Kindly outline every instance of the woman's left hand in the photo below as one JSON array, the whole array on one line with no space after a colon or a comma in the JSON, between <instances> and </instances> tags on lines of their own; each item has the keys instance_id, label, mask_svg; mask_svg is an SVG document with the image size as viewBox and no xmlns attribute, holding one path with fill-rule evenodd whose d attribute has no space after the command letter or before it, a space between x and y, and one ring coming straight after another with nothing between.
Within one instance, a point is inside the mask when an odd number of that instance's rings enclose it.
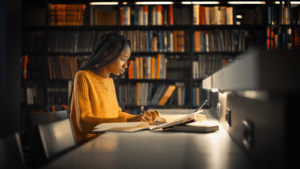
<instances>
[{"instance_id":1,"label":"woman's left hand","mask_svg":"<svg viewBox=\"0 0 300 169\"><path fill-rule=\"evenodd\" d=\"M156 109L153 113L153 111L149 111L149 110L145 112L146 115L151 117L153 122L154 122L158 119L160 119L159 116L160 118L160 114Z\"/></svg>"}]
</instances>

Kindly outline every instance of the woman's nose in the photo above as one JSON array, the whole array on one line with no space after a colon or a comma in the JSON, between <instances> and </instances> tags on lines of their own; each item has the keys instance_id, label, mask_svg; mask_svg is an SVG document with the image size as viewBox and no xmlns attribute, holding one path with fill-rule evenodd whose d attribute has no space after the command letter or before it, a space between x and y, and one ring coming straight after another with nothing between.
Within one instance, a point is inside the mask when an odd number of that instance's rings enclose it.
<instances>
[{"instance_id":1,"label":"woman's nose","mask_svg":"<svg viewBox=\"0 0 300 169\"><path fill-rule=\"evenodd\" d=\"M127 62L121 67L124 67L126 70L128 67L128 66Z\"/></svg>"}]
</instances>

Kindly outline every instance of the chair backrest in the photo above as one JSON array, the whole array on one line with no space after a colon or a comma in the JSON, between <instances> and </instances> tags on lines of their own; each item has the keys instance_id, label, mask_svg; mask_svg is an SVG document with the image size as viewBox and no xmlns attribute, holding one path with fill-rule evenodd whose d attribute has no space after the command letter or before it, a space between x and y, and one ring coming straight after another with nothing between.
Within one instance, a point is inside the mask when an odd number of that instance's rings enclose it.
<instances>
[{"instance_id":1,"label":"chair backrest","mask_svg":"<svg viewBox=\"0 0 300 169\"><path fill-rule=\"evenodd\" d=\"M42 124L38 125L38 130L40 135L46 158L49 159L55 158L68 151L73 148L77 147L77 142L73 128L73 126L72 122L70 118L67 119L55 122L48 124Z\"/></svg>"},{"instance_id":2,"label":"chair backrest","mask_svg":"<svg viewBox=\"0 0 300 169\"><path fill-rule=\"evenodd\" d=\"M8 168L25 168L25 162L22 147L20 138L19 133L13 133L0 139L0 167L1 169Z\"/></svg>"},{"instance_id":3,"label":"chair backrest","mask_svg":"<svg viewBox=\"0 0 300 169\"><path fill-rule=\"evenodd\" d=\"M45 124L51 124L51 123L67 119L69 119L68 113L66 109L62 111L50 112L36 113L32 112L26 114L27 127L29 138L30 146L31 148L32 164L34 168L38 167L47 161L47 158L45 157L42 143L40 135L38 129L38 125Z\"/></svg>"},{"instance_id":4,"label":"chair backrest","mask_svg":"<svg viewBox=\"0 0 300 169\"><path fill-rule=\"evenodd\" d=\"M69 116L67 110L64 110L60 111L52 112L36 113L31 113L29 119L30 117L31 125L33 126L41 124L48 124L57 121L69 118Z\"/></svg>"}]
</instances>

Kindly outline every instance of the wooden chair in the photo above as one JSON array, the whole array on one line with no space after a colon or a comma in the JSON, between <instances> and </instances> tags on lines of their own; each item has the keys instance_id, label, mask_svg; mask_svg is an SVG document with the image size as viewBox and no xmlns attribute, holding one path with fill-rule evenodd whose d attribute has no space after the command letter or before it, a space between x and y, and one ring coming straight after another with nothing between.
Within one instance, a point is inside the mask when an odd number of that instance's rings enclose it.
<instances>
[{"instance_id":1,"label":"wooden chair","mask_svg":"<svg viewBox=\"0 0 300 169\"><path fill-rule=\"evenodd\" d=\"M56 158L72 149L77 147L77 142L74 131L72 122L70 118L66 119L48 124L42 124L38 125L38 129L41 140L43 146L44 154L44 155L48 161L49 160Z\"/></svg>"},{"instance_id":2,"label":"wooden chair","mask_svg":"<svg viewBox=\"0 0 300 169\"><path fill-rule=\"evenodd\" d=\"M33 168L36 168L40 166L48 161L48 159L45 154L44 149L41 138L38 128L38 125L44 125L49 124L67 119L69 119L69 116L67 110L63 110L63 111L50 112L38 113L34 113L34 112L26 114L27 128L29 137L30 147L31 147L32 165Z\"/></svg>"},{"instance_id":3,"label":"wooden chair","mask_svg":"<svg viewBox=\"0 0 300 169\"><path fill-rule=\"evenodd\" d=\"M25 162L23 153L22 146L19 133L13 133L0 139L0 168L2 169L23 168L25 169Z\"/></svg>"}]
</instances>

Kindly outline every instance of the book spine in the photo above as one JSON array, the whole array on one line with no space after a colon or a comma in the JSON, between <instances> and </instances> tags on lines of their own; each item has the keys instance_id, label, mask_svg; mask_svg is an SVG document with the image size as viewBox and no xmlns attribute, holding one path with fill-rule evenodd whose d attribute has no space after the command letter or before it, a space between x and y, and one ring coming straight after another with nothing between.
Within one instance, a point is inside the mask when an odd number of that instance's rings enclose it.
<instances>
[{"instance_id":1,"label":"book spine","mask_svg":"<svg viewBox=\"0 0 300 169\"><path fill-rule=\"evenodd\" d=\"M214 7L210 7L209 9L210 17L210 23L211 25L215 25L216 23L215 16Z\"/></svg>"},{"instance_id":2,"label":"book spine","mask_svg":"<svg viewBox=\"0 0 300 169\"><path fill-rule=\"evenodd\" d=\"M94 16L94 6L90 5L89 11L90 17L90 26L94 26L94 19L95 21ZM68 19L68 26L70 23L70 17ZM70 12L68 9L68 14ZM67 15L69 16L71 15Z\"/></svg>"},{"instance_id":3,"label":"book spine","mask_svg":"<svg viewBox=\"0 0 300 169\"><path fill-rule=\"evenodd\" d=\"M145 78L147 79L151 79L151 58L152 57L148 56L144 59L146 59L146 72L145 70L146 74Z\"/></svg>"},{"instance_id":4,"label":"book spine","mask_svg":"<svg viewBox=\"0 0 300 169\"><path fill-rule=\"evenodd\" d=\"M267 32L267 45L266 43L267 47L266 45L268 51L269 49L270 51L270 29L268 26L267 30L266 34Z\"/></svg>"},{"instance_id":5,"label":"book spine","mask_svg":"<svg viewBox=\"0 0 300 169\"><path fill-rule=\"evenodd\" d=\"M139 57L139 69L140 79L144 79L144 72L143 74L144 70L143 57Z\"/></svg>"},{"instance_id":6,"label":"book spine","mask_svg":"<svg viewBox=\"0 0 300 169\"><path fill-rule=\"evenodd\" d=\"M182 87L181 100L182 98L181 102L182 106L185 106L185 102L186 92L186 87L184 86Z\"/></svg>"},{"instance_id":7,"label":"book spine","mask_svg":"<svg viewBox=\"0 0 300 169\"><path fill-rule=\"evenodd\" d=\"M174 25L173 12L173 5L169 5L168 8L168 24L170 25Z\"/></svg>"},{"instance_id":8,"label":"book spine","mask_svg":"<svg viewBox=\"0 0 300 169\"><path fill-rule=\"evenodd\" d=\"M291 40L292 34L292 29L291 28L287 28L287 49L290 50L291 50L292 46L291 47L291 42L292 38Z\"/></svg>"},{"instance_id":9,"label":"book spine","mask_svg":"<svg viewBox=\"0 0 300 169\"><path fill-rule=\"evenodd\" d=\"M170 45L170 52L174 52L174 35L173 31L169 31L169 35L170 39L169 41Z\"/></svg>"},{"instance_id":10,"label":"book spine","mask_svg":"<svg viewBox=\"0 0 300 169\"><path fill-rule=\"evenodd\" d=\"M156 61L155 57L151 57L151 79L156 79L155 76L155 61L156 63L155 59Z\"/></svg>"},{"instance_id":11,"label":"book spine","mask_svg":"<svg viewBox=\"0 0 300 169\"><path fill-rule=\"evenodd\" d=\"M123 25L125 26L129 25L128 22L128 8L129 7L125 6L123 8Z\"/></svg>"},{"instance_id":12,"label":"book spine","mask_svg":"<svg viewBox=\"0 0 300 169\"><path fill-rule=\"evenodd\" d=\"M223 25L227 24L226 23L226 7L225 6L221 6L220 8L221 22L220 24Z\"/></svg>"},{"instance_id":13,"label":"book spine","mask_svg":"<svg viewBox=\"0 0 300 169\"><path fill-rule=\"evenodd\" d=\"M182 106L182 101L181 96L182 98L181 94L182 96L182 87L178 87L178 99L177 97L178 103L177 101L178 105L178 106Z\"/></svg>"},{"instance_id":14,"label":"book spine","mask_svg":"<svg viewBox=\"0 0 300 169\"><path fill-rule=\"evenodd\" d=\"M194 4L193 7L193 24L195 25L199 25L199 20L200 22L199 15L200 17L199 12L199 4Z\"/></svg>"},{"instance_id":15,"label":"book spine","mask_svg":"<svg viewBox=\"0 0 300 169\"><path fill-rule=\"evenodd\" d=\"M148 26L148 5L144 5L146 6L143 6L143 25Z\"/></svg>"},{"instance_id":16,"label":"book spine","mask_svg":"<svg viewBox=\"0 0 300 169\"><path fill-rule=\"evenodd\" d=\"M270 6L267 7L267 11L268 23L266 24L271 25L272 23L272 7Z\"/></svg>"},{"instance_id":17,"label":"book spine","mask_svg":"<svg viewBox=\"0 0 300 169\"><path fill-rule=\"evenodd\" d=\"M177 35L178 31L176 30L173 31L174 39L174 52L178 52L178 45L177 47L178 41Z\"/></svg>"},{"instance_id":18,"label":"book spine","mask_svg":"<svg viewBox=\"0 0 300 169\"><path fill-rule=\"evenodd\" d=\"M156 25L162 25L162 6L160 5L156 5Z\"/></svg>"},{"instance_id":19,"label":"book spine","mask_svg":"<svg viewBox=\"0 0 300 169\"><path fill-rule=\"evenodd\" d=\"M150 52L150 49L149 51L150 47L150 43L149 36L149 31L147 31L149 30L145 31L145 52Z\"/></svg>"},{"instance_id":20,"label":"book spine","mask_svg":"<svg viewBox=\"0 0 300 169\"><path fill-rule=\"evenodd\" d=\"M127 25L130 26L131 24L131 7L129 6L127 6L126 16L127 20Z\"/></svg>"},{"instance_id":21,"label":"book spine","mask_svg":"<svg viewBox=\"0 0 300 169\"><path fill-rule=\"evenodd\" d=\"M156 19L157 21L156 14L156 6L151 6L151 12L150 10L151 14L151 25L155 26L156 24Z\"/></svg>"},{"instance_id":22,"label":"book spine","mask_svg":"<svg viewBox=\"0 0 300 169\"><path fill-rule=\"evenodd\" d=\"M156 90L151 100L150 105L155 105L156 97L157 99L158 95L163 88L162 84L161 86L160 84L156 89Z\"/></svg>"},{"instance_id":23,"label":"book spine","mask_svg":"<svg viewBox=\"0 0 300 169\"><path fill-rule=\"evenodd\" d=\"M152 95L153 83L149 83L148 96L147 101L147 105L151 105L151 101L152 97L151 98Z\"/></svg>"},{"instance_id":24,"label":"book spine","mask_svg":"<svg viewBox=\"0 0 300 169\"><path fill-rule=\"evenodd\" d=\"M215 18L215 24L217 25L221 25L221 13L219 9L219 6L215 6L214 8Z\"/></svg>"},{"instance_id":25,"label":"book spine","mask_svg":"<svg viewBox=\"0 0 300 169\"><path fill-rule=\"evenodd\" d=\"M194 51L197 52L201 52L200 43L200 31L195 31L194 34Z\"/></svg>"},{"instance_id":26,"label":"book spine","mask_svg":"<svg viewBox=\"0 0 300 169\"><path fill-rule=\"evenodd\" d=\"M201 25L205 25L206 21L206 15L205 17L206 13L205 10L206 10L205 6L200 6L199 9L199 16L200 14L199 19L200 19L199 24Z\"/></svg>"},{"instance_id":27,"label":"book spine","mask_svg":"<svg viewBox=\"0 0 300 169\"><path fill-rule=\"evenodd\" d=\"M148 32L147 30L148 38L148 48L149 46L148 52L153 52L152 42L153 38L153 32L154 31L150 30Z\"/></svg>"},{"instance_id":28,"label":"book spine","mask_svg":"<svg viewBox=\"0 0 300 169\"><path fill-rule=\"evenodd\" d=\"M210 8L212 7L205 7L205 25L210 25L211 24L210 21ZM224 15L225 17L225 14Z\"/></svg>"},{"instance_id":29,"label":"book spine","mask_svg":"<svg viewBox=\"0 0 300 169\"><path fill-rule=\"evenodd\" d=\"M161 30L159 30L158 33L158 52L163 52L163 34Z\"/></svg>"},{"instance_id":30,"label":"book spine","mask_svg":"<svg viewBox=\"0 0 300 169\"><path fill-rule=\"evenodd\" d=\"M28 69L27 67L28 63L28 59L29 61L28 56L29 55L25 55L23 58L23 79L27 79L28 71L27 73Z\"/></svg>"},{"instance_id":31,"label":"book spine","mask_svg":"<svg viewBox=\"0 0 300 169\"><path fill-rule=\"evenodd\" d=\"M168 87L167 85L163 85L163 86L159 92L154 102L154 105L158 105L159 103L159 102L163 96L163 95L166 91Z\"/></svg>"},{"instance_id":32,"label":"book spine","mask_svg":"<svg viewBox=\"0 0 300 169\"><path fill-rule=\"evenodd\" d=\"M163 95L163 96L160 100L158 104L160 106L164 106L167 101L170 97L174 91L176 87L177 86L171 85L169 85L166 91Z\"/></svg>"},{"instance_id":33,"label":"book spine","mask_svg":"<svg viewBox=\"0 0 300 169\"><path fill-rule=\"evenodd\" d=\"M226 24L229 25L233 25L233 7L226 7Z\"/></svg>"},{"instance_id":34,"label":"book spine","mask_svg":"<svg viewBox=\"0 0 300 169\"><path fill-rule=\"evenodd\" d=\"M159 79L164 79L164 71L165 67L164 69L165 65L165 57L166 59L165 54L161 54L161 59L160 68Z\"/></svg>"},{"instance_id":35,"label":"book spine","mask_svg":"<svg viewBox=\"0 0 300 169\"><path fill-rule=\"evenodd\" d=\"M157 69L156 75L156 79L160 79L161 64L162 57L160 53L158 53L157 56L157 64L156 71Z\"/></svg>"},{"instance_id":36,"label":"book spine","mask_svg":"<svg viewBox=\"0 0 300 169\"><path fill-rule=\"evenodd\" d=\"M139 6L138 9L138 25L143 25L143 21L144 23L143 18L143 6Z\"/></svg>"},{"instance_id":37,"label":"book spine","mask_svg":"<svg viewBox=\"0 0 300 169\"><path fill-rule=\"evenodd\" d=\"M274 38L274 30L271 30L270 33L270 50L274 51L273 50L275 49Z\"/></svg>"}]
</instances>

